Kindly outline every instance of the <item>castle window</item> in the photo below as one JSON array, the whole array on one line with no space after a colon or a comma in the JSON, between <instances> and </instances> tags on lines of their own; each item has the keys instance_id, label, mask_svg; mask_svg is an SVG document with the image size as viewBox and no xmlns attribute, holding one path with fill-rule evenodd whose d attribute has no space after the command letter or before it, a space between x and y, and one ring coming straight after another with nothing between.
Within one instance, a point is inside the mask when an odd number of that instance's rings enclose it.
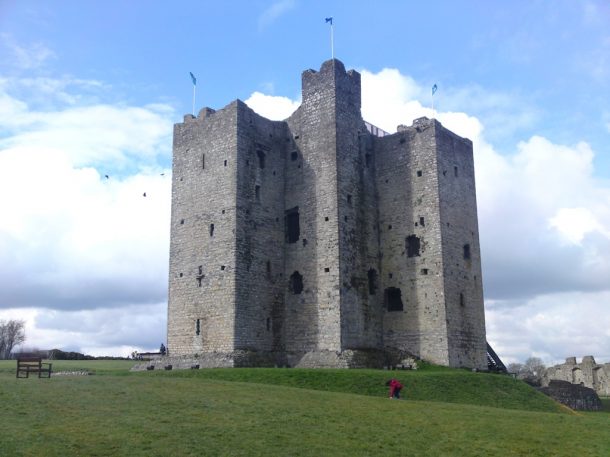
<instances>
[{"instance_id":1,"label":"castle window","mask_svg":"<svg viewBox=\"0 0 610 457\"><path fill-rule=\"evenodd\" d=\"M183 225L185 221L184 219L181 219L180 224Z\"/></svg>"},{"instance_id":2,"label":"castle window","mask_svg":"<svg viewBox=\"0 0 610 457\"><path fill-rule=\"evenodd\" d=\"M196 335L200 335L200 330L201 332L200 325L200 319L197 319L196 322Z\"/></svg>"},{"instance_id":3,"label":"castle window","mask_svg":"<svg viewBox=\"0 0 610 457\"><path fill-rule=\"evenodd\" d=\"M301 294L303 290L303 279L302 275L300 275L298 271L295 271L290 277L290 290L291 290L293 294Z\"/></svg>"},{"instance_id":4,"label":"castle window","mask_svg":"<svg viewBox=\"0 0 610 457\"><path fill-rule=\"evenodd\" d=\"M296 161L298 158L298 152L296 151L292 151L291 154L291 161Z\"/></svg>"},{"instance_id":5,"label":"castle window","mask_svg":"<svg viewBox=\"0 0 610 457\"><path fill-rule=\"evenodd\" d=\"M420 225L423 227L425 226L425 222L424 217L420 217L419 220Z\"/></svg>"},{"instance_id":6,"label":"castle window","mask_svg":"<svg viewBox=\"0 0 610 457\"><path fill-rule=\"evenodd\" d=\"M392 225L388 225L388 230L391 230L392 229Z\"/></svg>"},{"instance_id":7,"label":"castle window","mask_svg":"<svg viewBox=\"0 0 610 457\"><path fill-rule=\"evenodd\" d=\"M420 256L420 238L415 235L411 235L406 238L406 243L407 257L411 257Z\"/></svg>"},{"instance_id":8,"label":"castle window","mask_svg":"<svg viewBox=\"0 0 610 457\"><path fill-rule=\"evenodd\" d=\"M298 207L285 211L285 236L286 242L291 243L296 243L300 236L300 231L299 216Z\"/></svg>"},{"instance_id":9,"label":"castle window","mask_svg":"<svg viewBox=\"0 0 610 457\"><path fill-rule=\"evenodd\" d=\"M401 297L401 290L398 288L390 287L384 290L384 303L388 311L403 311L404 307Z\"/></svg>"},{"instance_id":10,"label":"castle window","mask_svg":"<svg viewBox=\"0 0 610 457\"><path fill-rule=\"evenodd\" d=\"M266 269L267 277L270 277L271 273L271 263L268 259L266 262Z\"/></svg>"},{"instance_id":11,"label":"castle window","mask_svg":"<svg viewBox=\"0 0 610 457\"><path fill-rule=\"evenodd\" d=\"M223 271L225 270L225 266L223 264L220 269Z\"/></svg>"},{"instance_id":12,"label":"castle window","mask_svg":"<svg viewBox=\"0 0 610 457\"><path fill-rule=\"evenodd\" d=\"M377 273L375 269L369 269L368 274L367 272L368 278L368 283L369 295L375 295L376 291L378 287L377 282Z\"/></svg>"},{"instance_id":13,"label":"castle window","mask_svg":"<svg viewBox=\"0 0 610 457\"><path fill-rule=\"evenodd\" d=\"M256 153L258 157L259 167L260 169L264 169L265 167L265 155L263 151L259 150L257 150Z\"/></svg>"},{"instance_id":14,"label":"castle window","mask_svg":"<svg viewBox=\"0 0 610 457\"><path fill-rule=\"evenodd\" d=\"M255 187L255 197L256 201L260 201L260 187L261 186L257 185Z\"/></svg>"},{"instance_id":15,"label":"castle window","mask_svg":"<svg viewBox=\"0 0 610 457\"><path fill-rule=\"evenodd\" d=\"M202 154L202 169L205 169L205 154Z\"/></svg>"},{"instance_id":16,"label":"castle window","mask_svg":"<svg viewBox=\"0 0 610 457\"><path fill-rule=\"evenodd\" d=\"M329 221L329 218L327 217L325 217L325 221Z\"/></svg>"},{"instance_id":17,"label":"castle window","mask_svg":"<svg viewBox=\"0 0 610 457\"><path fill-rule=\"evenodd\" d=\"M460 293L460 306L465 306L465 298L463 293Z\"/></svg>"},{"instance_id":18,"label":"castle window","mask_svg":"<svg viewBox=\"0 0 610 457\"><path fill-rule=\"evenodd\" d=\"M271 327L271 320L268 316L267 318L266 321L266 330L269 331L270 331Z\"/></svg>"},{"instance_id":19,"label":"castle window","mask_svg":"<svg viewBox=\"0 0 610 457\"><path fill-rule=\"evenodd\" d=\"M417 176L420 177L422 176L422 170L418 170L417 172Z\"/></svg>"},{"instance_id":20,"label":"castle window","mask_svg":"<svg viewBox=\"0 0 610 457\"><path fill-rule=\"evenodd\" d=\"M352 203L352 197L351 195L347 195L347 202L350 206Z\"/></svg>"},{"instance_id":21,"label":"castle window","mask_svg":"<svg viewBox=\"0 0 610 457\"><path fill-rule=\"evenodd\" d=\"M457 177L458 177L458 167L456 166L454 166L454 176Z\"/></svg>"},{"instance_id":22,"label":"castle window","mask_svg":"<svg viewBox=\"0 0 610 457\"><path fill-rule=\"evenodd\" d=\"M326 267L325 266L324 270L326 273L330 272L330 268Z\"/></svg>"},{"instance_id":23,"label":"castle window","mask_svg":"<svg viewBox=\"0 0 610 457\"><path fill-rule=\"evenodd\" d=\"M421 274L424 275L428 275L428 270L427 268L423 268L422 270L421 268Z\"/></svg>"},{"instance_id":24,"label":"castle window","mask_svg":"<svg viewBox=\"0 0 610 457\"><path fill-rule=\"evenodd\" d=\"M463 255L464 259L469 260L471 257L470 244L465 244L463 247Z\"/></svg>"},{"instance_id":25,"label":"castle window","mask_svg":"<svg viewBox=\"0 0 610 457\"><path fill-rule=\"evenodd\" d=\"M224 165L226 168L227 164L227 160L224 160Z\"/></svg>"},{"instance_id":26,"label":"castle window","mask_svg":"<svg viewBox=\"0 0 610 457\"><path fill-rule=\"evenodd\" d=\"M209 231L211 238L214 234L214 224L210 224Z\"/></svg>"},{"instance_id":27,"label":"castle window","mask_svg":"<svg viewBox=\"0 0 610 457\"><path fill-rule=\"evenodd\" d=\"M304 247L307 246L307 239L304 238L302 241L302 244Z\"/></svg>"},{"instance_id":28,"label":"castle window","mask_svg":"<svg viewBox=\"0 0 610 457\"><path fill-rule=\"evenodd\" d=\"M198 265L198 274L201 275L203 274L203 268L201 264L199 267Z\"/></svg>"},{"instance_id":29,"label":"castle window","mask_svg":"<svg viewBox=\"0 0 610 457\"><path fill-rule=\"evenodd\" d=\"M388 276L391 280L393 278L393 274L391 273L389 273Z\"/></svg>"},{"instance_id":30,"label":"castle window","mask_svg":"<svg viewBox=\"0 0 610 457\"><path fill-rule=\"evenodd\" d=\"M367 153L366 155L365 153L365 166L368 167L370 166L371 162L371 154Z\"/></svg>"}]
</instances>

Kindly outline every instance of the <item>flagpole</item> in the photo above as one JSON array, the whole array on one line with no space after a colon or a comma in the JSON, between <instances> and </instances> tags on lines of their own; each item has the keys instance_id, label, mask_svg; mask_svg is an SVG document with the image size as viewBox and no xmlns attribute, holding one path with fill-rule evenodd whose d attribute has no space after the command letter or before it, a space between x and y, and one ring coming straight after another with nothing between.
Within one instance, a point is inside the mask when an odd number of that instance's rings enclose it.
<instances>
[{"instance_id":1,"label":"flagpole","mask_svg":"<svg viewBox=\"0 0 610 457\"><path fill-rule=\"evenodd\" d=\"M193 87L193 95L192 112L193 116L195 116L195 104L196 88L196 84L194 84Z\"/></svg>"},{"instance_id":2,"label":"flagpole","mask_svg":"<svg viewBox=\"0 0 610 457\"><path fill-rule=\"evenodd\" d=\"M333 24L331 21L331 58L334 59L334 35Z\"/></svg>"}]
</instances>

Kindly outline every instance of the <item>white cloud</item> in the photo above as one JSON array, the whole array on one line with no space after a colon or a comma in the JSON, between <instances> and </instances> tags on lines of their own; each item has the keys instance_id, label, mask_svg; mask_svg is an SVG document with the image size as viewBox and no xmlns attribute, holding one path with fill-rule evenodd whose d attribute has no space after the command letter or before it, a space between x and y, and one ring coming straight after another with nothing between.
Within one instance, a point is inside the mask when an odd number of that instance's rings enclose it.
<instances>
[{"instance_id":1,"label":"white cloud","mask_svg":"<svg viewBox=\"0 0 610 457\"><path fill-rule=\"evenodd\" d=\"M85 352L93 355L128 354L134 350L157 349L165 336L171 178L170 162L173 109L164 103L136 106L104 102L108 88L103 82L65 77L57 78L0 78L0 194L4 196L0 201L0 318L26 319L26 346L44 349L56 348Z\"/></svg>"},{"instance_id":2,"label":"white cloud","mask_svg":"<svg viewBox=\"0 0 610 457\"><path fill-rule=\"evenodd\" d=\"M586 293L560 293L544 295L523 301L519 306L500 302L488 303L486 318L488 338L505 363L522 362L529 356L539 357L548 365L562 363L566 357L575 356L594 355L597 362L610 362L610 315L607 311L610 306L610 291Z\"/></svg>"},{"instance_id":3,"label":"white cloud","mask_svg":"<svg viewBox=\"0 0 610 457\"><path fill-rule=\"evenodd\" d=\"M586 235L592 232L597 232L610 239L610 231L606 230L591 211L586 208L560 208L554 217L550 219L550 225L563 235L567 241L576 244L581 245L583 240Z\"/></svg>"},{"instance_id":4,"label":"white cloud","mask_svg":"<svg viewBox=\"0 0 610 457\"><path fill-rule=\"evenodd\" d=\"M42 43L38 42L32 43L26 46L21 45L16 42L10 34L2 33L0 36L0 42L2 42L13 67L23 70L29 70L37 68L45 64L48 60L56 57L54 52Z\"/></svg>"},{"instance_id":5,"label":"white cloud","mask_svg":"<svg viewBox=\"0 0 610 457\"><path fill-rule=\"evenodd\" d=\"M271 120L283 120L287 118L297 109L300 104L300 101L293 101L287 97L266 95L257 91L253 93L245 102L248 106L260 115Z\"/></svg>"},{"instance_id":6,"label":"white cloud","mask_svg":"<svg viewBox=\"0 0 610 457\"><path fill-rule=\"evenodd\" d=\"M264 11L259 17L258 22L259 30L261 30L272 24L274 22L281 16L291 10L296 6L296 0L279 0L274 3Z\"/></svg>"}]
</instances>

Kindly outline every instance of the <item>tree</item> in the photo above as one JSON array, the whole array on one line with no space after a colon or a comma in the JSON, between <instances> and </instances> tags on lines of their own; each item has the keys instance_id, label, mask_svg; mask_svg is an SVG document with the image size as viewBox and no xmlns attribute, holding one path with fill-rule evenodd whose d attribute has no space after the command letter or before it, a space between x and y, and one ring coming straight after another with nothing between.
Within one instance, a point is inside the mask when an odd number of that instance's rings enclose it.
<instances>
[{"instance_id":1,"label":"tree","mask_svg":"<svg viewBox=\"0 0 610 457\"><path fill-rule=\"evenodd\" d=\"M0 321L0 359L8 359L15 346L19 345L25 341L25 322L21 320L9 320L7 321Z\"/></svg>"},{"instance_id":2,"label":"tree","mask_svg":"<svg viewBox=\"0 0 610 457\"><path fill-rule=\"evenodd\" d=\"M546 367L540 358L535 357L531 357L526 360L524 364L518 363L513 363L508 366L508 371L511 373L516 373L518 379L520 379L534 386L540 386L541 382L546 370Z\"/></svg>"}]
</instances>

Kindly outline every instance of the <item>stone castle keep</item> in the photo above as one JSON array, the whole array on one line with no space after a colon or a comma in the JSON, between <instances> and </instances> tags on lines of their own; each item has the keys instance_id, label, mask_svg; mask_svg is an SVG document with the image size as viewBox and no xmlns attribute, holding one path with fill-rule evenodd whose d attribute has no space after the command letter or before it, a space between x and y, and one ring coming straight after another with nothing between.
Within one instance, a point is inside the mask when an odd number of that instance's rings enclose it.
<instances>
[{"instance_id":1,"label":"stone castle keep","mask_svg":"<svg viewBox=\"0 0 610 457\"><path fill-rule=\"evenodd\" d=\"M420 117L411 127L399 126L397 134L387 134L362 120L360 74L335 59L324 62L319 71L308 70L302 73L302 104L286 121L272 121L260 116L238 99L219 111L204 107L196 118L188 114L174 129L172 205L168 321L168 355L190 357L205 366L379 367L399 363L411 355L445 366L487 368L486 343L472 143L444 128L438 121Z\"/></svg>"}]
</instances>

